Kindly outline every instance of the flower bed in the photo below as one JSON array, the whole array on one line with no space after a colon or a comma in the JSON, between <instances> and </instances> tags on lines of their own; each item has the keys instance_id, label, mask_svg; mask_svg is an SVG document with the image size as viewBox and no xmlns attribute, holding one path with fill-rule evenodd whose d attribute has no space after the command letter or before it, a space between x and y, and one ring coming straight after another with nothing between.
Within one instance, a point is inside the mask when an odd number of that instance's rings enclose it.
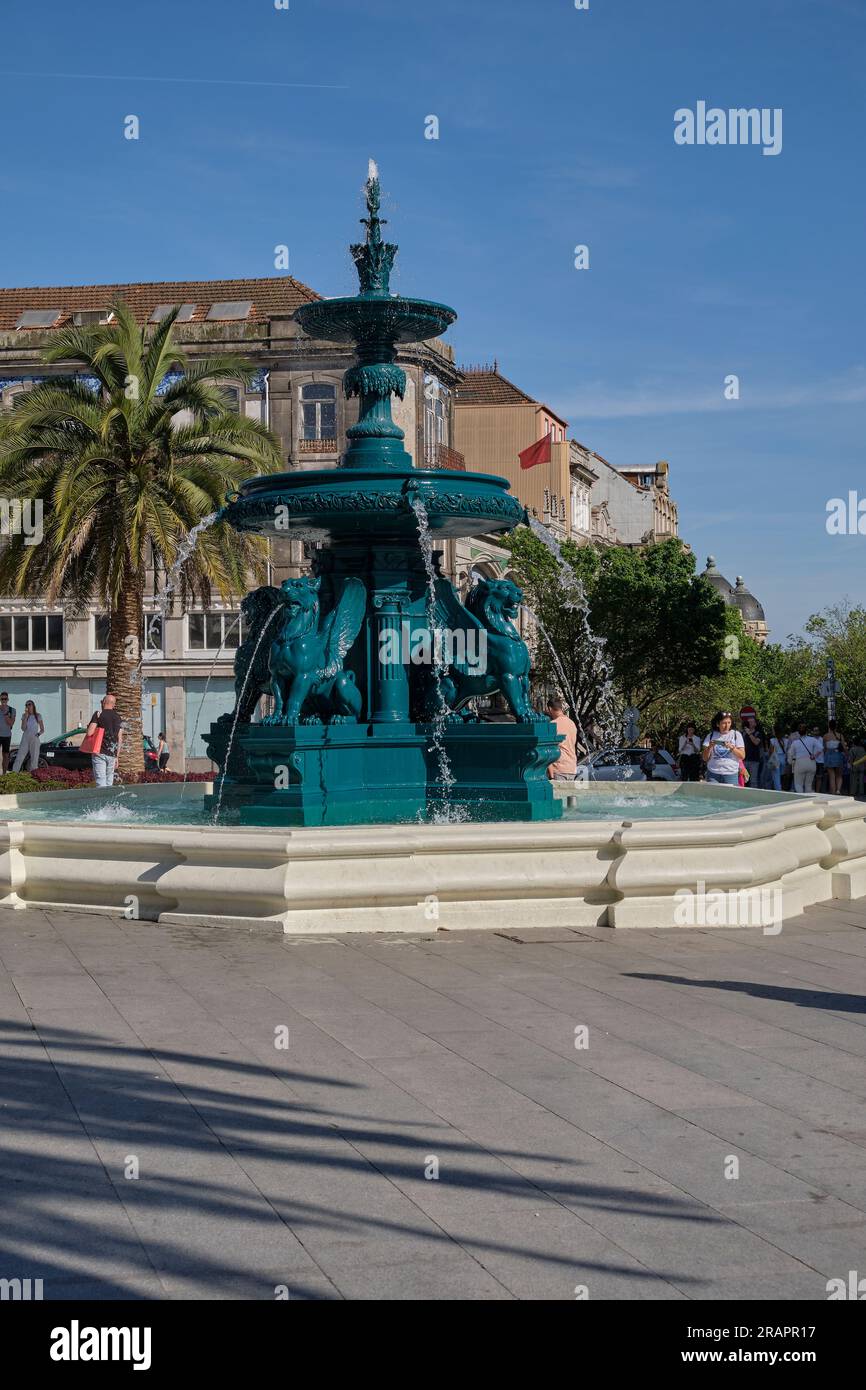
<instances>
[{"instance_id":1,"label":"flower bed","mask_svg":"<svg viewBox=\"0 0 866 1390\"><path fill-rule=\"evenodd\" d=\"M54 791L91 787L95 785L92 773L87 769L40 768L32 773L12 772L0 776L0 795ZM138 776L124 779L124 785L146 784L183 783L184 775L176 772L166 771L161 773L142 771ZM210 773L190 772L185 779L189 782L207 782L213 780ZM114 785L120 785L119 780Z\"/></svg>"}]
</instances>

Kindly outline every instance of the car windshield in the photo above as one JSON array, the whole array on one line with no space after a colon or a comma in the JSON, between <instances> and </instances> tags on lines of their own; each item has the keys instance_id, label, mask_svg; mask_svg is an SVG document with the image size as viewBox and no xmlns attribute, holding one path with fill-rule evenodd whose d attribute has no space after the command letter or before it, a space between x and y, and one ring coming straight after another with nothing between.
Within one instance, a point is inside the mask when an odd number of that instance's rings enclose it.
<instances>
[{"instance_id":1,"label":"car windshield","mask_svg":"<svg viewBox=\"0 0 866 1390\"><path fill-rule=\"evenodd\" d=\"M62 743L74 748L78 748L86 733L86 729L82 727L71 730L62 734L56 739L50 741L53 743Z\"/></svg>"}]
</instances>

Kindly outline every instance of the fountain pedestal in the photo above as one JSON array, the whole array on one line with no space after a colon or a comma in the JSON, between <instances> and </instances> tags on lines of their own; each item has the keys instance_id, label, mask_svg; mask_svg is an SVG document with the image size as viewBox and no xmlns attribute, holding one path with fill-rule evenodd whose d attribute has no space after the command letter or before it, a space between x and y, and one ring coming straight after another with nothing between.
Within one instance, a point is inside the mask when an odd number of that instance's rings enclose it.
<instances>
[{"instance_id":1,"label":"fountain pedestal","mask_svg":"<svg viewBox=\"0 0 866 1390\"><path fill-rule=\"evenodd\" d=\"M311 338L355 343L358 361L345 375L345 392L361 397L359 421L347 431L349 446L337 469L276 474L248 481L229 501L225 515L238 529L321 543L312 576L257 590L244 601L252 632L236 656L238 708L211 727L207 750L223 773L211 806L232 811L246 824L327 825L412 821L420 817L520 820L556 819L562 812L546 773L559 748L555 726L529 705L529 656L515 625L522 594L510 580L484 580L462 604L454 586L440 574L435 540L509 531L527 518L505 479L481 474L413 468L391 410L391 396L405 392L405 374L395 361L397 344L438 337L457 316L446 306L390 294L388 279L396 248L381 239L378 178L372 172L367 187L366 242L351 249L362 281L358 297L306 303L294 316ZM502 692L516 722L485 724L469 709L472 699ZM261 692L274 696L274 711L261 724L249 722Z\"/></svg>"},{"instance_id":2,"label":"fountain pedestal","mask_svg":"<svg viewBox=\"0 0 866 1390\"><path fill-rule=\"evenodd\" d=\"M557 736L550 722L541 718L537 724L468 724L450 727L442 739L455 779L445 796L439 782L437 757L432 748L433 729L430 723L409 721L384 725L297 725L289 731L260 724L246 726L237 737L234 750L243 761L246 775L226 781L222 806L233 809L241 824L302 826L375 824L435 819L511 821L548 820L561 815L561 803L553 798L545 769L557 754Z\"/></svg>"}]
</instances>

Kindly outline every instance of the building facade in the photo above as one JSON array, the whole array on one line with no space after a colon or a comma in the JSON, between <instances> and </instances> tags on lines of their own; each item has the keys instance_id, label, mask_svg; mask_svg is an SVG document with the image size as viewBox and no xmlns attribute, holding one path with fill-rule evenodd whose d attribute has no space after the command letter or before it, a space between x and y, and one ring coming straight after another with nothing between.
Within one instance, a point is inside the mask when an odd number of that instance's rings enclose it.
<instances>
[{"instance_id":1,"label":"building facade","mask_svg":"<svg viewBox=\"0 0 866 1390\"><path fill-rule=\"evenodd\" d=\"M292 318L297 307L321 296L288 275L263 279L0 289L0 409L11 410L16 396L39 380L68 373L68 367L42 365L41 354L59 330L71 324L109 322L113 302L124 299L142 325L157 323L169 309L180 305L175 337L193 360L216 352L242 355L256 372L248 389L227 381L225 391L233 409L270 426L279 439L286 469L335 467L346 445L346 429L358 419L358 401L344 395L342 378L353 359L349 351L306 337ZM207 610L171 611L163 623L151 581L146 600L142 694L144 732L155 737L165 731L175 770L209 768L202 737L212 721L234 704L233 657L240 638L239 601L213 601ZM84 724L105 690L107 622L95 603L79 614L33 597L21 599L0 595L0 684L20 711L26 698L34 698L45 722L46 739ZM408 376L404 400L394 402L394 418L406 433L406 448L418 467L461 467L462 461L454 448L454 399L459 376L450 344L437 341L408 347L397 358ZM270 580L275 583L300 570L309 556L289 535L272 546ZM453 573L455 556L447 554L446 567Z\"/></svg>"}]
</instances>

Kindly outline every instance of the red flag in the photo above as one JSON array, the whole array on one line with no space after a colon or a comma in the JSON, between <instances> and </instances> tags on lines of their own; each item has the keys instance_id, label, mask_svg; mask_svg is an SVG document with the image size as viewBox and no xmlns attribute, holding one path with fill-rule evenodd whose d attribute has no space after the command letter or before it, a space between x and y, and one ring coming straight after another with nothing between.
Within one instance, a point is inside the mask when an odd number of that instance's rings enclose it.
<instances>
[{"instance_id":1,"label":"red flag","mask_svg":"<svg viewBox=\"0 0 866 1390\"><path fill-rule=\"evenodd\" d=\"M550 430L543 438L519 452L520 469L528 469L539 464L550 462L552 455L551 447L552 437Z\"/></svg>"}]
</instances>

